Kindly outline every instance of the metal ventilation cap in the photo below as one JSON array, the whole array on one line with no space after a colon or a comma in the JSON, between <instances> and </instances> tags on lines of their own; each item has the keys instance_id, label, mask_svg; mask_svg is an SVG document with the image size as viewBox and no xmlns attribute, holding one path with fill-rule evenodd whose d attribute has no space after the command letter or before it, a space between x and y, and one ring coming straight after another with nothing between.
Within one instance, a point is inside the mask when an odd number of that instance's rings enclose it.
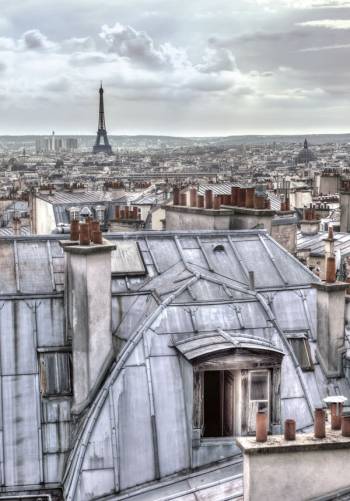
<instances>
[{"instance_id":1,"label":"metal ventilation cap","mask_svg":"<svg viewBox=\"0 0 350 501\"><path fill-rule=\"evenodd\" d=\"M341 395L332 395L334 396L329 396L323 399L324 402L329 403L344 403L347 399L348 398Z\"/></svg>"},{"instance_id":2,"label":"metal ventilation cap","mask_svg":"<svg viewBox=\"0 0 350 501\"><path fill-rule=\"evenodd\" d=\"M84 217L88 217L92 214L90 209L87 207L82 207L84 208L80 211L80 215Z\"/></svg>"}]
</instances>

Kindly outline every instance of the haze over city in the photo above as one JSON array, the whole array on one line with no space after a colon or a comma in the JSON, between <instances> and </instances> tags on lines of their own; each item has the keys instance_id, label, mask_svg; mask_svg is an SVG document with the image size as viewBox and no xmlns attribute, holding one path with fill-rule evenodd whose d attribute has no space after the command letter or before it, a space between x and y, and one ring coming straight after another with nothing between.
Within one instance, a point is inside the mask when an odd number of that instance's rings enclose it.
<instances>
[{"instance_id":1,"label":"haze over city","mask_svg":"<svg viewBox=\"0 0 350 501\"><path fill-rule=\"evenodd\" d=\"M98 5L92 0L45 2L41 0L18 0L14 2L1 2L0 29L0 111L2 118L0 133L9 134L47 133L52 128L63 134L94 133L96 126L96 91L102 79L106 90L107 128L111 134L164 134L188 136L243 134L347 132L350 107L349 93L350 3L345 1L299 0L219 0L214 3L207 0L184 2L146 0L101 0Z\"/></svg>"}]
</instances>

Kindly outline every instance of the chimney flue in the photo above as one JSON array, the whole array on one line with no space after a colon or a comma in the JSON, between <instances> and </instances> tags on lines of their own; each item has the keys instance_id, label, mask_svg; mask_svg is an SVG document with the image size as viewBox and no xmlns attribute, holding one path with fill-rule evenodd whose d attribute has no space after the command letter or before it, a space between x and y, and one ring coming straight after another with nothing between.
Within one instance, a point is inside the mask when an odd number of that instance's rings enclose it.
<instances>
[{"instance_id":1,"label":"chimney flue","mask_svg":"<svg viewBox=\"0 0 350 501\"><path fill-rule=\"evenodd\" d=\"M220 208L221 197L218 195L217 194L214 198L214 202L213 207L215 210L219 210Z\"/></svg>"},{"instance_id":2,"label":"chimney flue","mask_svg":"<svg viewBox=\"0 0 350 501\"><path fill-rule=\"evenodd\" d=\"M87 223L80 223L79 232L79 239L80 245L90 245L90 237L89 224Z\"/></svg>"},{"instance_id":3,"label":"chimney flue","mask_svg":"<svg viewBox=\"0 0 350 501\"><path fill-rule=\"evenodd\" d=\"M339 430L341 429L342 417L343 403L339 402L333 402L330 404L331 416L331 429L334 430Z\"/></svg>"},{"instance_id":4,"label":"chimney flue","mask_svg":"<svg viewBox=\"0 0 350 501\"><path fill-rule=\"evenodd\" d=\"M320 407L315 409L314 420L314 434L315 438L321 439L325 438L326 434L325 433L325 413L324 409Z\"/></svg>"},{"instance_id":5,"label":"chimney flue","mask_svg":"<svg viewBox=\"0 0 350 501\"><path fill-rule=\"evenodd\" d=\"M212 190L206 190L205 193L205 208L208 209L212 209L213 207L213 194Z\"/></svg>"},{"instance_id":6,"label":"chimney flue","mask_svg":"<svg viewBox=\"0 0 350 501\"><path fill-rule=\"evenodd\" d=\"M74 241L78 241L79 239L79 221L77 220L72 220L70 226L70 240Z\"/></svg>"},{"instance_id":7,"label":"chimney flue","mask_svg":"<svg viewBox=\"0 0 350 501\"><path fill-rule=\"evenodd\" d=\"M196 188L191 188L190 193L190 207L196 207L197 205L197 192Z\"/></svg>"},{"instance_id":8,"label":"chimney flue","mask_svg":"<svg viewBox=\"0 0 350 501\"><path fill-rule=\"evenodd\" d=\"M202 195L198 195L197 198L197 204L198 208L204 208L204 196Z\"/></svg>"},{"instance_id":9,"label":"chimney flue","mask_svg":"<svg viewBox=\"0 0 350 501\"><path fill-rule=\"evenodd\" d=\"M348 414L342 416L342 425L341 423L342 436L346 437L350 437L350 415Z\"/></svg>"},{"instance_id":10,"label":"chimney flue","mask_svg":"<svg viewBox=\"0 0 350 501\"><path fill-rule=\"evenodd\" d=\"M291 419L286 419L284 425L284 439L290 441L295 440L296 436L296 424L295 420Z\"/></svg>"},{"instance_id":11,"label":"chimney flue","mask_svg":"<svg viewBox=\"0 0 350 501\"><path fill-rule=\"evenodd\" d=\"M246 188L246 208L254 208L254 201L255 187L250 187Z\"/></svg>"},{"instance_id":12,"label":"chimney flue","mask_svg":"<svg viewBox=\"0 0 350 501\"><path fill-rule=\"evenodd\" d=\"M180 205L180 191L178 187L176 186L174 186L173 189L173 205Z\"/></svg>"},{"instance_id":13,"label":"chimney flue","mask_svg":"<svg viewBox=\"0 0 350 501\"><path fill-rule=\"evenodd\" d=\"M265 411L258 411L256 415L256 441L259 442L266 442L267 440L267 415Z\"/></svg>"},{"instance_id":14,"label":"chimney flue","mask_svg":"<svg viewBox=\"0 0 350 501\"><path fill-rule=\"evenodd\" d=\"M326 260L326 282L329 283L334 283L336 280L336 260L334 256L328 256Z\"/></svg>"}]
</instances>

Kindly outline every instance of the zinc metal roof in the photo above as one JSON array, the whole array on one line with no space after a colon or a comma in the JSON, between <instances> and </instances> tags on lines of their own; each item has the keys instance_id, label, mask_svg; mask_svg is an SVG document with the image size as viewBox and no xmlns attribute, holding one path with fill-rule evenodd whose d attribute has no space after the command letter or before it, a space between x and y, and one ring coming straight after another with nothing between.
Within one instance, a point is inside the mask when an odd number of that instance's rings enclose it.
<instances>
[{"instance_id":1,"label":"zinc metal roof","mask_svg":"<svg viewBox=\"0 0 350 501\"><path fill-rule=\"evenodd\" d=\"M90 499L123 499L133 489L134 499L152 500L159 492L163 497L186 493L190 501L197 490L203 494L203 499L223 499L226 487L239 499L242 488L242 477L234 479L232 471L226 476L225 469L215 474L222 479L211 491L211 476L203 476L202 481L184 476L183 472L202 465L212 465L218 460L238 453L233 440L199 453L192 449L191 422L190 375L191 365L185 360L209 351L214 342L245 348L271 349L283 353L281 395L282 419L295 416L298 429L307 429L312 424L312 410L329 392L340 391L348 397L350 387L345 380L327 381L314 357L316 330L316 291L310 286L317 278L261 230L212 232L142 232L106 235L116 246L134 249L123 253L123 269L126 275L112 275L112 323L113 335L120 349L95 399L75 431L72 443L71 398L41 399L39 388L38 351L70 347L65 333L64 286L64 255L59 243L61 236L31 236L5 237L0 239L0 374L2 391L1 400L3 419L0 431L0 475L4 490L27 486L64 486L66 500L83 501ZM305 334L310 340L315 366L314 373L301 373L287 338L290 332ZM249 271L254 271L255 289L250 288ZM118 249L112 257L116 271L118 267ZM140 268L141 261L147 273Z\"/></svg>"},{"instance_id":2,"label":"zinc metal roof","mask_svg":"<svg viewBox=\"0 0 350 501\"><path fill-rule=\"evenodd\" d=\"M51 194L47 193L37 193L36 196L54 205L59 204L59 205L66 204L82 205L83 204L110 202L114 201L113 193L108 191L75 191L71 192L65 191L53 191Z\"/></svg>"},{"instance_id":3,"label":"zinc metal roof","mask_svg":"<svg viewBox=\"0 0 350 501\"><path fill-rule=\"evenodd\" d=\"M299 252L304 250L308 250L313 254L323 255L325 251L325 244L324 240L328 237L328 232L321 231L314 235L306 235L298 231L297 236L297 251ZM334 246L335 252L340 252L341 255L345 255L350 253L350 233L334 232Z\"/></svg>"}]
</instances>

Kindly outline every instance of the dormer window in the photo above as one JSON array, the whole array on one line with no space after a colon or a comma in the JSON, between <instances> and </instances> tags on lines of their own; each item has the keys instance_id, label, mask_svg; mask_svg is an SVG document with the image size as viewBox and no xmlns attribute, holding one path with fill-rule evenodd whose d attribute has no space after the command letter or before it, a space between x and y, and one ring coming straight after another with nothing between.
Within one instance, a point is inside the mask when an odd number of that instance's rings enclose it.
<instances>
[{"instance_id":1,"label":"dormer window","mask_svg":"<svg viewBox=\"0 0 350 501\"><path fill-rule=\"evenodd\" d=\"M309 342L306 336L302 336L294 337L289 337L289 341L292 347L294 353L299 363L300 367L303 371L313 371L314 367L311 356L311 352Z\"/></svg>"},{"instance_id":2,"label":"dormer window","mask_svg":"<svg viewBox=\"0 0 350 501\"><path fill-rule=\"evenodd\" d=\"M238 348L229 353L219 354L194 363L194 377L193 412L194 420L193 424L195 435L199 434L202 439L255 434L256 413L260 410L266 410L268 416L269 428L271 432L274 426L280 426L280 388L279 384L282 353Z\"/></svg>"}]
</instances>

